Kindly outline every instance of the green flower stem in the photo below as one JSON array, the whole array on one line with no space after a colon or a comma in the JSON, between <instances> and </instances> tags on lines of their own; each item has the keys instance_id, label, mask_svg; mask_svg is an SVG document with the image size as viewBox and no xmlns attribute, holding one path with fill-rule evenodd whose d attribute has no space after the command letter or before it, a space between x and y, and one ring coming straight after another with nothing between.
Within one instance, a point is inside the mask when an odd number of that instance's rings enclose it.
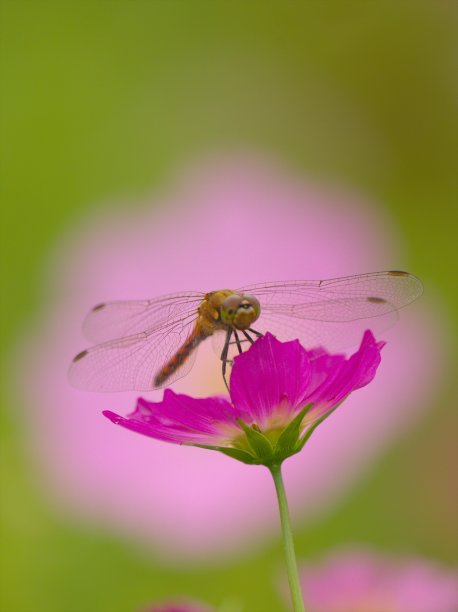
<instances>
[{"instance_id":1,"label":"green flower stem","mask_svg":"<svg viewBox=\"0 0 458 612\"><path fill-rule=\"evenodd\" d=\"M281 464L275 464L268 467L271 473L275 484L279 507L282 530L283 541L290 589L294 612L305 612L303 600L300 585L294 546L291 522L285 490L281 472Z\"/></svg>"}]
</instances>

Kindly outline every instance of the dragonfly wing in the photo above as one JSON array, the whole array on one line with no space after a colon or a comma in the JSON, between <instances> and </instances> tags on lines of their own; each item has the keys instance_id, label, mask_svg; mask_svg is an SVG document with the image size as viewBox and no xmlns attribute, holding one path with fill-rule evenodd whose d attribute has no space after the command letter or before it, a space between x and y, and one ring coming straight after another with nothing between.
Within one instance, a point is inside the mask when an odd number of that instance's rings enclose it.
<instances>
[{"instance_id":1,"label":"dragonfly wing","mask_svg":"<svg viewBox=\"0 0 458 612\"><path fill-rule=\"evenodd\" d=\"M92 309L86 317L83 324L83 332L88 339L97 343L128 336L132 336L145 331L158 329L174 318L194 315L205 294L196 292L186 292L165 296L150 300L128 301L118 301L99 304Z\"/></svg>"},{"instance_id":2,"label":"dragonfly wing","mask_svg":"<svg viewBox=\"0 0 458 612\"><path fill-rule=\"evenodd\" d=\"M160 328L150 332L144 332L123 338L105 342L81 352L74 359L70 367L69 374L70 382L76 387L94 391L117 391L138 390L145 391L154 389L154 375L172 358L192 332L195 320L188 318L178 319L168 323ZM186 373L193 364L192 360L188 365L186 361L170 380L175 380Z\"/></svg>"},{"instance_id":3,"label":"dragonfly wing","mask_svg":"<svg viewBox=\"0 0 458 612\"><path fill-rule=\"evenodd\" d=\"M391 327L396 321L398 317L397 311L419 297L422 292L422 284L416 277L404 272L387 271L325 280L274 282L245 287L241 291L255 295L261 303L261 315L254 327L262 332L270 331L283 340L299 338L306 347L322 346L330 350L339 350L359 343L365 330L370 329L376 334Z\"/></svg>"},{"instance_id":4,"label":"dragonfly wing","mask_svg":"<svg viewBox=\"0 0 458 612\"><path fill-rule=\"evenodd\" d=\"M297 318L305 318L317 321L342 322L381 316L404 307L422 294L422 284L416 277L404 272L388 271L324 280L275 282L253 285L240 289L243 293L255 295L260 300L262 310L274 312Z\"/></svg>"},{"instance_id":5,"label":"dragonfly wing","mask_svg":"<svg viewBox=\"0 0 458 612\"><path fill-rule=\"evenodd\" d=\"M292 317L296 319L307 319L311 321L317 321L337 323L344 323L351 322L362 319L367 319L381 316L398 310L394 304L381 297L343 297L336 299L329 299L321 301L313 301L308 303L288 304L265 304L264 311L268 313L284 315Z\"/></svg>"},{"instance_id":6,"label":"dragonfly wing","mask_svg":"<svg viewBox=\"0 0 458 612\"><path fill-rule=\"evenodd\" d=\"M369 329L377 336L394 325L399 317L397 311L392 311L375 318L368 318L342 322L317 321L308 319L298 319L285 315L264 311L253 327L263 334L269 331L282 341L298 339L305 348L310 349L320 346L331 352L353 347L360 343L365 331Z\"/></svg>"}]
</instances>

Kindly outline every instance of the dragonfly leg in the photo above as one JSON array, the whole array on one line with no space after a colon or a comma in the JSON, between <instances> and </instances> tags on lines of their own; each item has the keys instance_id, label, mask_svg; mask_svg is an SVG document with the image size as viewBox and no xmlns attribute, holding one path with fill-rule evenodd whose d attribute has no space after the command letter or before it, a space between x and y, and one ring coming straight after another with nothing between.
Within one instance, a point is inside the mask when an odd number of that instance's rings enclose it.
<instances>
[{"instance_id":1,"label":"dragonfly leg","mask_svg":"<svg viewBox=\"0 0 458 612\"><path fill-rule=\"evenodd\" d=\"M255 343L254 342L253 338L244 330L242 330L245 337L250 343L251 344Z\"/></svg>"},{"instance_id":2,"label":"dragonfly leg","mask_svg":"<svg viewBox=\"0 0 458 612\"><path fill-rule=\"evenodd\" d=\"M239 337L235 328L233 331L237 346L239 353L242 353L243 351ZM243 333L246 335L244 331Z\"/></svg>"},{"instance_id":3,"label":"dragonfly leg","mask_svg":"<svg viewBox=\"0 0 458 612\"><path fill-rule=\"evenodd\" d=\"M257 331L252 328L248 328L248 331L252 332L255 336L259 337L263 337L263 334Z\"/></svg>"},{"instance_id":4,"label":"dragonfly leg","mask_svg":"<svg viewBox=\"0 0 458 612\"><path fill-rule=\"evenodd\" d=\"M233 331L231 327L227 328L225 343L221 354L222 368L222 374L224 382L228 391L230 391L229 386L226 379L226 371L228 360L227 358L229 347L231 336Z\"/></svg>"}]
</instances>

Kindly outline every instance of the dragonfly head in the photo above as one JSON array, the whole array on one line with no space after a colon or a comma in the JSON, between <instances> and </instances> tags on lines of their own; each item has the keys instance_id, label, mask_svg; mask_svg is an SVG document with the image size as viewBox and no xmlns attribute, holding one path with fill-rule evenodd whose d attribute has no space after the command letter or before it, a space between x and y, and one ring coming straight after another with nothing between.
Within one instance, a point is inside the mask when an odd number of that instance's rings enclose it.
<instances>
[{"instance_id":1,"label":"dragonfly head","mask_svg":"<svg viewBox=\"0 0 458 612\"><path fill-rule=\"evenodd\" d=\"M247 329L259 318L260 312L260 302L253 296L234 293L225 298L221 305L221 318L222 322L241 330Z\"/></svg>"}]
</instances>

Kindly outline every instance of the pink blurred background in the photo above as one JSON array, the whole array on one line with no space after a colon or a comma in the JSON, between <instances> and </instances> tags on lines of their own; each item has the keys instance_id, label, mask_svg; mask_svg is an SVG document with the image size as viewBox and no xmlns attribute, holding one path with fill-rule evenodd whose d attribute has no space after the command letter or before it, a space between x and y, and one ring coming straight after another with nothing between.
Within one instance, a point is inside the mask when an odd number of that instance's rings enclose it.
<instances>
[{"instance_id":1,"label":"pink blurred background","mask_svg":"<svg viewBox=\"0 0 458 612\"><path fill-rule=\"evenodd\" d=\"M38 475L60 507L108 531L119 531L166 555L182 559L225 555L277 534L277 506L267 470L243 465L199 449L174 447L115 429L100 416L105 408L124 414L133 410L136 394L100 394L75 390L67 381L66 370L74 354L86 346L79 329L83 317L92 306L106 300L147 298L182 290L203 290L239 286L256 281L327 278L371 271L405 267L405 256L388 218L357 196L313 185L270 160L235 155L228 158L211 159L187 170L140 212L112 211L106 206L63 240L52 256L49 285L56 288L45 319L24 340L16 370L21 375L16 382L22 405L29 407L25 422ZM400 313L398 325L382 334L387 343L376 381L350 398L313 437L305 450L285 463L285 476L295 520L308 522L329 511L368 471L381 451L422 415L440 383L444 360L445 332L431 314L428 297ZM172 386L177 390L197 397L224 391L217 360L209 341L202 346L192 373ZM163 394L159 390L147 395L151 400Z\"/></svg>"}]
</instances>

